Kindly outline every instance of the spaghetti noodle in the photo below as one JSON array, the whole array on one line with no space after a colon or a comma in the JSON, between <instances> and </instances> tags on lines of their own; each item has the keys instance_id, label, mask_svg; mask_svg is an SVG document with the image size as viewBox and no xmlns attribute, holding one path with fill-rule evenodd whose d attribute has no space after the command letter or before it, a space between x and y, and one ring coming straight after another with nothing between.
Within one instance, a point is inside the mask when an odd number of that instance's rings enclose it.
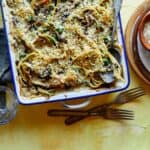
<instances>
[{"instance_id":1,"label":"spaghetti noodle","mask_svg":"<svg viewBox=\"0 0 150 150\"><path fill-rule=\"evenodd\" d=\"M113 72L114 82L123 79L121 65L113 55L109 51L109 45L111 41L111 37L113 21L113 17L112 0L40 0L6 0L10 10L11 28L11 36L12 34L11 44L15 53L16 63L21 92L21 95L26 97L51 96L55 91L59 91L64 89L82 87L88 87L94 89L100 88L104 84L108 84L100 77L100 73ZM117 36L115 45L118 45Z\"/></svg>"}]
</instances>

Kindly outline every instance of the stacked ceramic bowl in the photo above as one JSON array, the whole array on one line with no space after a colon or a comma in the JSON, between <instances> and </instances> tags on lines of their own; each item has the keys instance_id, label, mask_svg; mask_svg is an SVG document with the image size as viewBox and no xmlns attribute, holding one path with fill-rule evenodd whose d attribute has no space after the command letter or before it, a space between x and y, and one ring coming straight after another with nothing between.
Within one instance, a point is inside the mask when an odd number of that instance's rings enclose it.
<instances>
[{"instance_id":1,"label":"stacked ceramic bowl","mask_svg":"<svg viewBox=\"0 0 150 150\"><path fill-rule=\"evenodd\" d=\"M129 60L131 65L135 71L146 83L150 84L150 6L144 2L143 4L138 7L138 8L131 17L126 28L126 36L125 34L127 50ZM148 7L145 7L146 6Z\"/></svg>"}]
</instances>

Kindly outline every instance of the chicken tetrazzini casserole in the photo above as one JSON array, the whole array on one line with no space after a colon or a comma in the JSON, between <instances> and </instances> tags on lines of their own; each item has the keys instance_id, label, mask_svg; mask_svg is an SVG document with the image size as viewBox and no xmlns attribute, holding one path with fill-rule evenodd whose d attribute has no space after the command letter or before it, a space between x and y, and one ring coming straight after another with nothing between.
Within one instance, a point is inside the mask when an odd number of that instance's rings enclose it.
<instances>
[{"instance_id":1,"label":"chicken tetrazzini casserole","mask_svg":"<svg viewBox=\"0 0 150 150\"><path fill-rule=\"evenodd\" d=\"M111 36L113 27L114 13L112 6L113 0L6 0L7 6L8 6L10 26L10 40L11 48L15 55L15 62L17 70L17 77L19 82L20 94L25 97L51 96L60 91L82 87L85 87L91 89L100 89L106 85L109 87L114 86L117 81L124 79L120 62L116 58L109 50L111 42ZM121 53L121 47L116 36L114 44ZM113 78L112 82L109 82L104 78L105 74L109 75Z\"/></svg>"}]
</instances>

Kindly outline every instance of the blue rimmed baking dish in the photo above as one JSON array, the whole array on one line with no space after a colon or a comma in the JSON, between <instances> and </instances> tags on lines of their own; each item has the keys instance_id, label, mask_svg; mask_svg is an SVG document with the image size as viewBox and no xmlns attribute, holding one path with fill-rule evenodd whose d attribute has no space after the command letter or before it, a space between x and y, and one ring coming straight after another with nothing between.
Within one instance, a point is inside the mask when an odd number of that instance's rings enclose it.
<instances>
[{"instance_id":1,"label":"blue rimmed baking dish","mask_svg":"<svg viewBox=\"0 0 150 150\"><path fill-rule=\"evenodd\" d=\"M121 45L123 49L121 53L121 62L123 69L123 75L125 80L123 81L117 81L115 85L115 87L109 88L92 89L84 88L80 88L72 90L66 90L63 92L55 94L57 95L52 96L49 98L42 97L34 98L26 98L20 95L20 90L19 83L17 79L17 71L15 61L15 56L12 50L11 51L10 36L10 32L8 8L7 9L6 1L2 1L1 7L2 11L2 15L6 37L8 50L9 52L9 56L10 60L11 68L15 90L19 103L24 104L33 104L49 102L56 102L68 100L77 99L82 99L84 98L96 96L120 91L126 89L129 85L130 81L128 64L127 59L125 44L123 34L121 19L120 14L118 17L118 37L120 44Z\"/></svg>"}]
</instances>

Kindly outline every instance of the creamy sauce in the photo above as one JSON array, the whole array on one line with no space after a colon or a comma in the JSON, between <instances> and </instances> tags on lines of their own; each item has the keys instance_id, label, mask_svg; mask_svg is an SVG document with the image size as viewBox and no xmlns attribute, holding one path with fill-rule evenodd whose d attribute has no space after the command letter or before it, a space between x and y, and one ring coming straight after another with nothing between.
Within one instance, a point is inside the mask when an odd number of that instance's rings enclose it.
<instances>
[{"instance_id":1,"label":"creamy sauce","mask_svg":"<svg viewBox=\"0 0 150 150\"><path fill-rule=\"evenodd\" d=\"M144 36L145 38L148 42L150 45L150 22L149 22L145 24L144 31Z\"/></svg>"},{"instance_id":2,"label":"creamy sauce","mask_svg":"<svg viewBox=\"0 0 150 150\"><path fill-rule=\"evenodd\" d=\"M112 0L71 0L56 1L44 0L6 0L10 10L9 19L11 26L12 39L11 42L12 48L15 52L15 56L21 92L21 95L25 97L50 96L62 90L74 89L80 87L88 87L94 89L100 88L109 83L105 80L102 75L113 77L113 82L122 81L122 68L121 66L115 57L109 50L111 42L111 38L113 23L113 17ZM120 48L118 40L113 44Z\"/></svg>"}]
</instances>

